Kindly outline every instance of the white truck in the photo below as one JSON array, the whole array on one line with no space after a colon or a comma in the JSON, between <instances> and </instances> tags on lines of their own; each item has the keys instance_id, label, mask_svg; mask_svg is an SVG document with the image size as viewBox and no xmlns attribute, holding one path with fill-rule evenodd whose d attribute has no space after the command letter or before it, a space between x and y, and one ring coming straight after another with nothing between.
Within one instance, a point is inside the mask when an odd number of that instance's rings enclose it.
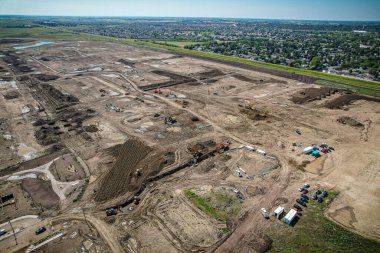
<instances>
[{"instance_id":1,"label":"white truck","mask_svg":"<svg viewBox=\"0 0 380 253\"><path fill-rule=\"evenodd\" d=\"M268 212L265 208L261 208L260 210L265 219L269 219L269 213Z\"/></svg>"}]
</instances>

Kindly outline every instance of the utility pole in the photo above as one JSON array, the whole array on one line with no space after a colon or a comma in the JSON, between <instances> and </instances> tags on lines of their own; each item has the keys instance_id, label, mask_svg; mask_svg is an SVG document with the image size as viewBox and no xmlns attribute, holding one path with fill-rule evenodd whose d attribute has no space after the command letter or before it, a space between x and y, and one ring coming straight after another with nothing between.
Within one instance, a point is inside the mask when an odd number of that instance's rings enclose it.
<instances>
[{"instance_id":1,"label":"utility pole","mask_svg":"<svg viewBox=\"0 0 380 253\"><path fill-rule=\"evenodd\" d=\"M16 244L17 246L18 244L15 232L13 226L12 226L10 217L8 217L8 221L13 233Z\"/></svg>"}]
</instances>

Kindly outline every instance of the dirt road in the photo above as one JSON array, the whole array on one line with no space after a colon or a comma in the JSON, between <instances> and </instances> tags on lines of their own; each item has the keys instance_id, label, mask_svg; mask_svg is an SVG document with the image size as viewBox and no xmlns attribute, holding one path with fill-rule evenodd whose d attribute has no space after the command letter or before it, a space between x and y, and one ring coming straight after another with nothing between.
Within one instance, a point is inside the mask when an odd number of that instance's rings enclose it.
<instances>
[{"instance_id":1,"label":"dirt road","mask_svg":"<svg viewBox=\"0 0 380 253\"><path fill-rule=\"evenodd\" d=\"M111 226L100 220L91 215L86 214L86 219L90 224L94 226L101 236L105 241L113 252L116 253L120 253L125 252L124 248L122 247L117 239L117 234L118 234L115 229ZM63 215L56 218L52 219L52 221L56 221L77 220L85 220L82 214L66 214L68 215Z\"/></svg>"}]
</instances>

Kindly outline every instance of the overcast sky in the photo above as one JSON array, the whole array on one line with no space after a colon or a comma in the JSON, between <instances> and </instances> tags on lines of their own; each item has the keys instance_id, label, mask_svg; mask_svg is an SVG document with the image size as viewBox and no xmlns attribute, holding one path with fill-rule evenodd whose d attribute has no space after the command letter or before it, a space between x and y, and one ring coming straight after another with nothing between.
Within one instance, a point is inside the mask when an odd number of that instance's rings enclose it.
<instances>
[{"instance_id":1,"label":"overcast sky","mask_svg":"<svg viewBox=\"0 0 380 253\"><path fill-rule=\"evenodd\" d=\"M250 18L285 19L328 20L373 20L380 21L380 0L0 0L0 14L41 15L78 16L143 16L188 17L227 17Z\"/></svg>"}]
</instances>

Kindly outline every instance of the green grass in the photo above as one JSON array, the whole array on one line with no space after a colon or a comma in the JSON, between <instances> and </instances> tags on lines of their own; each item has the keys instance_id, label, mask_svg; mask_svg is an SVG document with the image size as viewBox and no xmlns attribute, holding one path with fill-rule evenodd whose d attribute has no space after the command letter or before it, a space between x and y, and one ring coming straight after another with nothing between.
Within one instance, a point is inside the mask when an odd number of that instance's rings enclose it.
<instances>
[{"instance_id":1,"label":"green grass","mask_svg":"<svg viewBox=\"0 0 380 253\"><path fill-rule=\"evenodd\" d=\"M89 182L89 178L85 178L83 184L80 189L80 191L76 198L72 201L74 202L76 202L80 201L84 194L88 186Z\"/></svg>"},{"instance_id":2,"label":"green grass","mask_svg":"<svg viewBox=\"0 0 380 253\"><path fill-rule=\"evenodd\" d=\"M349 231L330 220L324 216L323 211L337 195L338 192L330 191L328 196L322 204L318 204L315 200L310 200L310 203L307 208L304 208L303 215L295 226L291 227L283 223L273 222L269 235L273 240L273 244L270 252L290 252L295 253L300 252L350 252L354 253L367 252L379 252L380 244L374 241L365 238Z\"/></svg>"},{"instance_id":3,"label":"green grass","mask_svg":"<svg viewBox=\"0 0 380 253\"><path fill-rule=\"evenodd\" d=\"M361 80L342 76L332 75L325 73L314 71L294 68L286 66L254 61L236 57L228 56L205 52L196 51L182 48L183 43L194 43L192 42L178 42L168 41L168 43L177 43L178 47L174 47L169 45L153 43L153 42L128 39L120 39L111 37L81 33L75 33L71 31L57 28L36 27L32 28L4 28L0 29L0 38L30 38L56 40L71 40L69 41L82 40L97 41L122 43L134 46L163 50L171 52L204 57L232 62L241 63L252 66L275 70L307 76L320 79L316 82L322 85L341 87L351 88L360 93L380 97L380 83L365 80Z\"/></svg>"},{"instance_id":4,"label":"green grass","mask_svg":"<svg viewBox=\"0 0 380 253\"><path fill-rule=\"evenodd\" d=\"M164 45L169 45L167 46L173 45L177 47L184 48L186 46L198 44L204 44L207 42L202 42L186 41L152 41L152 43L154 43Z\"/></svg>"},{"instance_id":5,"label":"green grass","mask_svg":"<svg viewBox=\"0 0 380 253\"><path fill-rule=\"evenodd\" d=\"M230 217L235 217L239 214L240 210L240 202L237 198L230 195L226 193L220 194L215 194L212 198L206 199L199 196L190 190L184 190L185 196L197 207L209 216L218 220L225 220Z\"/></svg>"}]
</instances>

